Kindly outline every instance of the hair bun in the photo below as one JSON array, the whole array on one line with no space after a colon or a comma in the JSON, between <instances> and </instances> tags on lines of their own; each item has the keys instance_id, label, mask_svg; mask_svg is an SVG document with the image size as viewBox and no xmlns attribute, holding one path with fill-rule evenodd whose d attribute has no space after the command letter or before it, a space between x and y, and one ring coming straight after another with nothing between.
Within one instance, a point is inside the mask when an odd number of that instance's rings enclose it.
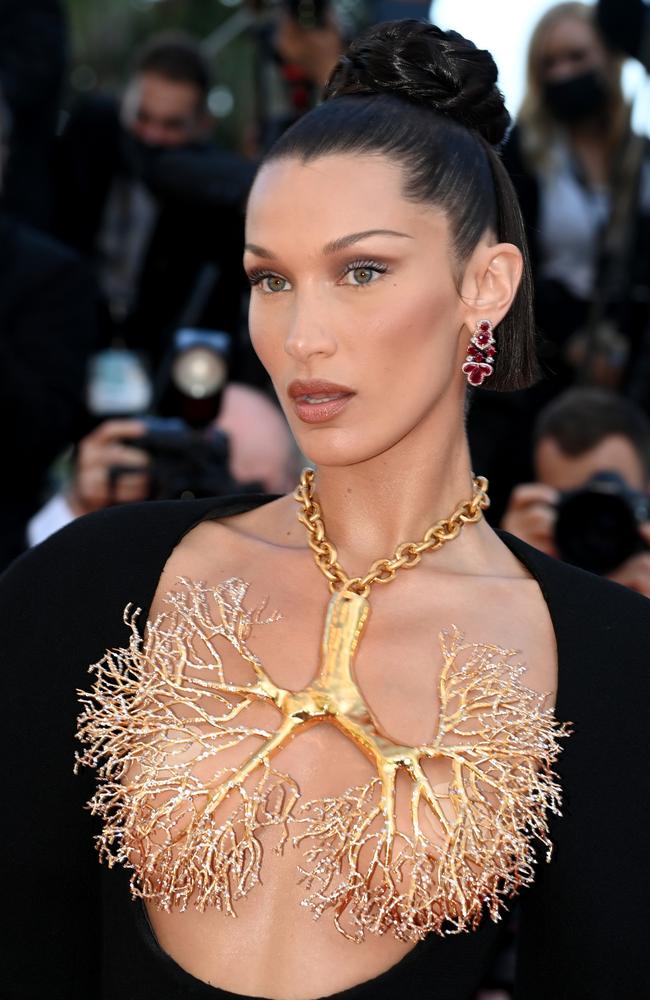
<instances>
[{"instance_id":1,"label":"hair bun","mask_svg":"<svg viewBox=\"0 0 650 1000\"><path fill-rule=\"evenodd\" d=\"M378 24L354 40L337 64L324 91L324 99L331 99L339 96L390 93L449 117L467 128L476 130L489 144L498 145L504 137L510 121L502 93L496 85L498 70L490 53L477 47L455 31L444 31L427 22L413 19L405 19Z\"/></svg>"}]
</instances>

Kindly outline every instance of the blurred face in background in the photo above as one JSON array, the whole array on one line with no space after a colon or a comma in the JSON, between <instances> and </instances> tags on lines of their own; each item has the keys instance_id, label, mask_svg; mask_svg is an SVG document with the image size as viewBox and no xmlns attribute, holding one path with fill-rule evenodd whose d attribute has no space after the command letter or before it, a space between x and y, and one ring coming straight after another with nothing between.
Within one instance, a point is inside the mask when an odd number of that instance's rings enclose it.
<instances>
[{"instance_id":1,"label":"blurred face in background","mask_svg":"<svg viewBox=\"0 0 650 1000\"><path fill-rule=\"evenodd\" d=\"M626 436L619 434L612 434L606 436L591 449L578 455L568 455L552 437L545 437L540 440L535 450L535 466L538 481L561 491L573 490L583 486L595 475L602 472L615 472L634 490L645 491L647 487L644 463L635 445Z\"/></svg>"},{"instance_id":2,"label":"blurred face in background","mask_svg":"<svg viewBox=\"0 0 650 1000\"><path fill-rule=\"evenodd\" d=\"M207 116L204 111L201 92L191 82L171 80L155 73L144 73L134 76L127 89L122 104L122 124L137 139L147 145L172 148L189 144L204 137L207 130Z\"/></svg>"},{"instance_id":3,"label":"blurred face in background","mask_svg":"<svg viewBox=\"0 0 650 1000\"><path fill-rule=\"evenodd\" d=\"M530 52L529 79L532 87L539 91L541 102L548 114L558 122L569 127L592 121L600 122L622 99L620 92L620 63L609 54L590 18L576 14L554 15L552 10L547 20L543 19L533 35Z\"/></svg>"},{"instance_id":4,"label":"blurred face in background","mask_svg":"<svg viewBox=\"0 0 650 1000\"><path fill-rule=\"evenodd\" d=\"M609 63L606 51L594 28L588 21L575 17L566 17L548 26L541 39L537 59L538 74L542 83L557 82L594 70L606 75Z\"/></svg>"}]
</instances>

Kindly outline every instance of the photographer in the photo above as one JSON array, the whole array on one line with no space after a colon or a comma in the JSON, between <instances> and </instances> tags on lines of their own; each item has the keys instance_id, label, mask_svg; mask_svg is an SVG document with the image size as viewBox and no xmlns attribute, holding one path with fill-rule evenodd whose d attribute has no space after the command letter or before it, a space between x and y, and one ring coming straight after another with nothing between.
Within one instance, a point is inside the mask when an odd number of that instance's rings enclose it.
<instances>
[{"instance_id":1,"label":"photographer","mask_svg":"<svg viewBox=\"0 0 650 1000\"><path fill-rule=\"evenodd\" d=\"M101 291L100 318L104 343L117 339L145 355L154 370L167 349L168 339L191 302L197 326L225 330L234 337L233 369L240 380L257 381L259 368L245 339L239 340L244 279L241 263L243 240L242 206L253 174L253 166L242 157L221 149L209 138L213 123L206 106L210 85L209 70L197 43L184 35L154 36L139 56L120 102L108 97L88 97L73 110L59 142L56 163L56 231L60 238L93 260ZM203 279L213 271L212 285Z\"/></svg>"},{"instance_id":2,"label":"photographer","mask_svg":"<svg viewBox=\"0 0 650 1000\"><path fill-rule=\"evenodd\" d=\"M80 442L71 483L66 491L53 497L32 520L29 527L29 544L35 545L77 517L115 504L146 500L150 496L152 457L142 447L131 444L146 435L146 424L138 420L108 420L98 426ZM260 391L244 385L229 383L225 388L221 411L214 427L228 436L229 456L228 464L230 475L243 487L256 482L262 492L280 493L289 489L295 477L295 450L284 419L277 407ZM116 479L110 472L118 466L121 474Z\"/></svg>"},{"instance_id":3,"label":"photographer","mask_svg":"<svg viewBox=\"0 0 650 1000\"><path fill-rule=\"evenodd\" d=\"M584 548L587 562L601 542L615 552L622 529L615 509L608 509L603 524L603 539L589 528L593 510L593 496L603 487L605 496L620 503L620 522L625 521L626 506L642 510L650 477L650 427L643 413L627 400L605 391L596 389L573 389L566 392L546 407L539 416L534 433L534 464L537 482L519 485L513 491L502 524L503 528L552 556L563 557L558 541L558 513L569 496L572 504L570 529ZM650 597L650 543L650 522L646 515L636 526L636 550L603 575Z\"/></svg>"}]
</instances>

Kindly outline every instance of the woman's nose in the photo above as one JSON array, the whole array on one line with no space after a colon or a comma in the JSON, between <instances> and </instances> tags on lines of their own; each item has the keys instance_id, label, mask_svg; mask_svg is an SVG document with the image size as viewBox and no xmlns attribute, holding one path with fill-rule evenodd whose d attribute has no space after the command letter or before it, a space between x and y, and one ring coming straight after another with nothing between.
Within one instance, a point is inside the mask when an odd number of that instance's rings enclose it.
<instances>
[{"instance_id":1,"label":"woman's nose","mask_svg":"<svg viewBox=\"0 0 650 1000\"><path fill-rule=\"evenodd\" d=\"M336 350L336 340L330 325L322 308L307 307L304 305L296 307L285 341L285 350L293 359L303 364L315 356L330 357Z\"/></svg>"}]
</instances>

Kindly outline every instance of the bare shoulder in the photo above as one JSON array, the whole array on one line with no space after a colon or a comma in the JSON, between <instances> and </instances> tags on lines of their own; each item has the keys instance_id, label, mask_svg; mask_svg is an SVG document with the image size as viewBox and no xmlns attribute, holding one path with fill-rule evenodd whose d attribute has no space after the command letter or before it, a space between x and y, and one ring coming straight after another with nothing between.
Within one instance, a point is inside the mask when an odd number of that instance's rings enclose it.
<instances>
[{"instance_id":1,"label":"bare shoulder","mask_svg":"<svg viewBox=\"0 0 650 1000\"><path fill-rule=\"evenodd\" d=\"M201 547L206 541L218 539L218 545L230 548L235 547L239 552L244 545L265 545L285 547L304 547L304 533L300 528L296 515L296 505L292 496L283 496L240 513L203 521L184 537L182 544L183 551L189 551Z\"/></svg>"},{"instance_id":2,"label":"bare shoulder","mask_svg":"<svg viewBox=\"0 0 650 1000\"><path fill-rule=\"evenodd\" d=\"M271 567L305 549L304 535L296 518L295 501L287 495L236 514L203 520L187 532L170 555L160 579L157 598L175 588L179 578L217 582L236 576L248 580L267 576Z\"/></svg>"}]
</instances>

